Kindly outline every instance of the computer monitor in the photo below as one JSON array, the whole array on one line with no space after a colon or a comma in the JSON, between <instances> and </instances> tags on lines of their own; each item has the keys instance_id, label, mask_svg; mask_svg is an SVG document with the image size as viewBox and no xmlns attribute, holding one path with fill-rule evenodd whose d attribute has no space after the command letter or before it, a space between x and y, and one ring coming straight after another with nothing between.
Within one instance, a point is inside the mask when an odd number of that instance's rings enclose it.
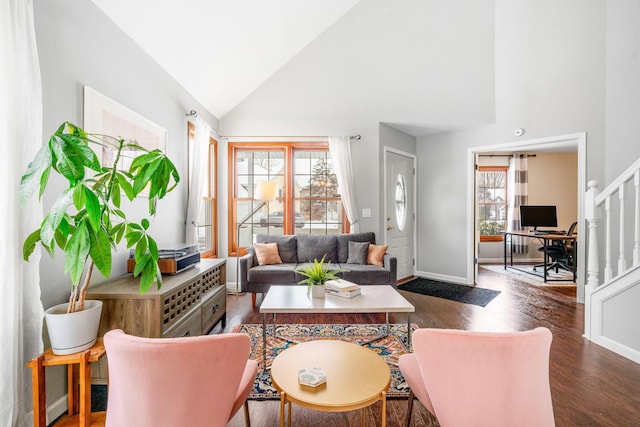
<instances>
[{"instance_id":1,"label":"computer monitor","mask_svg":"<svg viewBox=\"0 0 640 427\"><path fill-rule=\"evenodd\" d=\"M557 227L557 221L556 206L521 205L520 208L520 225L524 227L533 227L535 231L539 227Z\"/></svg>"}]
</instances>

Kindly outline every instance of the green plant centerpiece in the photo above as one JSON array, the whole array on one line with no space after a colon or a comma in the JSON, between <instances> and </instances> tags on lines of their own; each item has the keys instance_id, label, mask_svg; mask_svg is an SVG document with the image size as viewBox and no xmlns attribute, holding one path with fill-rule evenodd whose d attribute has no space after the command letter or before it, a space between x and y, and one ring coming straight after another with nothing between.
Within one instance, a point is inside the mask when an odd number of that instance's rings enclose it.
<instances>
[{"instance_id":1,"label":"green plant centerpiece","mask_svg":"<svg viewBox=\"0 0 640 427\"><path fill-rule=\"evenodd\" d=\"M121 202L122 193L131 202L144 191L148 201L148 214L153 217L156 212L156 202L176 187L180 179L176 167L162 151L146 149L135 142L112 136L88 133L79 127L65 121L38 152L22 177L20 193L21 202L38 193L39 200L45 192L52 170L68 182L68 186L63 189L44 218L39 228L28 236L23 245L23 257L27 261L39 243L52 257L57 247L64 251L65 263L64 271L71 276L71 293L66 309L66 313L77 314L85 309L85 293L90 283L94 265L104 277L109 277L112 265L112 255L121 241L125 239L127 248L134 248L136 265L133 274L140 277L140 293L147 292L155 281L160 288L162 279L158 264L158 248L156 242L148 233L150 222L145 216L137 222L128 219ZM113 151L112 164L102 166L93 147L100 151L105 149ZM124 171L119 165L125 163L131 165Z\"/></svg>"},{"instance_id":2,"label":"green plant centerpiece","mask_svg":"<svg viewBox=\"0 0 640 427\"><path fill-rule=\"evenodd\" d=\"M330 262L325 262L326 255L319 261L316 259L311 263L298 268L294 271L306 277L306 279L299 281L298 284L305 284L309 286L308 291L313 293L314 297L324 297L324 286L326 281L338 279L337 274L341 272L345 272L348 270L340 269L330 269Z\"/></svg>"}]
</instances>

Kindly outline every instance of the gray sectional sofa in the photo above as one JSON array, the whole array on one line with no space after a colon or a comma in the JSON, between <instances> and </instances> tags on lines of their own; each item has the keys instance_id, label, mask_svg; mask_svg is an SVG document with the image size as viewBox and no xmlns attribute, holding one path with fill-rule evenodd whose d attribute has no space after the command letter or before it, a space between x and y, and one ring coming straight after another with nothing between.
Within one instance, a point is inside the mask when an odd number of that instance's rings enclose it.
<instances>
[{"instance_id":1,"label":"gray sectional sofa","mask_svg":"<svg viewBox=\"0 0 640 427\"><path fill-rule=\"evenodd\" d=\"M240 287L242 292L252 292L252 306L255 307L256 293L266 293L271 285L297 285L305 277L295 272L296 268L315 259L319 260L326 256L325 261L331 261L331 269L344 269L349 271L338 273L341 278L363 285L387 285L396 286L397 274L397 259L386 253L383 258L383 266L347 263L349 259L349 242L368 242L375 245L375 235L372 231L367 233L331 235L279 235L257 234L255 243L276 243L282 264L265 265L260 266L253 247L247 248L247 255L240 258Z\"/></svg>"}]
</instances>

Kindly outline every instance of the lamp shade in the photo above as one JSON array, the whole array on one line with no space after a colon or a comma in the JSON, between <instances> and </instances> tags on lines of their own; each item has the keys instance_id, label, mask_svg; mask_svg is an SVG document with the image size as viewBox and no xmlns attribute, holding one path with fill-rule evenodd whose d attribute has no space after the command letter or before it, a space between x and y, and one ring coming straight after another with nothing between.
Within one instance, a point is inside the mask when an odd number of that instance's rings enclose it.
<instances>
[{"instance_id":1,"label":"lamp shade","mask_svg":"<svg viewBox=\"0 0 640 427\"><path fill-rule=\"evenodd\" d=\"M276 186L275 182L260 181L256 183L256 187L254 197L254 199L264 201L276 201Z\"/></svg>"}]
</instances>

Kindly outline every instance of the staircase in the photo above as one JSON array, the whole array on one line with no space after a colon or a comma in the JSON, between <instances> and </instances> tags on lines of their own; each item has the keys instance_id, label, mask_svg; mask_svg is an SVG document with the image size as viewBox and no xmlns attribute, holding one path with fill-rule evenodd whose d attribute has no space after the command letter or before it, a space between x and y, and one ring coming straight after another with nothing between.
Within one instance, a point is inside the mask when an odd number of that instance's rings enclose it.
<instances>
[{"instance_id":1,"label":"staircase","mask_svg":"<svg viewBox=\"0 0 640 427\"><path fill-rule=\"evenodd\" d=\"M588 226L587 267L587 276L585 290L585 337L594 342L640 364L640 158L602 191L598 192L598 185L596 181L590 181L585 196L585 217ZM602 280L599 276L602 270L604 274Z\"/></svg>"}]
</instances>

